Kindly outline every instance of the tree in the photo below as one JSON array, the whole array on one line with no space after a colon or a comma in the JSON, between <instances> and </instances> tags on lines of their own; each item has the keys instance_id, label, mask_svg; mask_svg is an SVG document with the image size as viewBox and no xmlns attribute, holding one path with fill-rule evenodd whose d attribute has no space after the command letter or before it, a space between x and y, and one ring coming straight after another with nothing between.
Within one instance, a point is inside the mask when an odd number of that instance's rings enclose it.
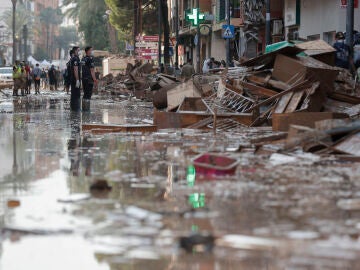
<instances>
[{"instance_id":1,"label":"tree","mask_svg":"<svg viewBox=\"0 0 360 270\"><path fill-rule=\"evenodd\" d=\"M153 0L141 0L143 1L136 0L132 1L124 0L105 0L106 4L110 11L109 20L112 26L118 31L117 35L123 49L125 49L124 43L128 42L132 42L134 39L134 35L140 32L149 35L154 35L158 33L158 27L156 17L157 19L158 14L156 5L157 1ZM134 21L135 17L140 25L137 25ZM136 12L136 10L141 10L141 12ZM138 9L137 7L141 7ZM137 17L141 16L141 18Z\"/></svg>"},{"instance_id":2,"label":"tree","mask_svg":"<svg viewBox=\"0 0 360 270\"><path fill-rule=\"evenodd\" d=\"M78 41L78 36L76 28L71 26L69 27L60 27L59 31L59 35L56 37L55 38L56 43L59 49L60 49L58 54L61 54L61 50L64 50L66 52L70 46ZM60 55L59 56L59 60L60 59Z\"/></svg>"},{"instance_id":3,"label":"tree","mask_svg":"<svg viewBox=\"0 0 360 270\"><path fill-rule=\"evenodd\" d=\"M65 14L73 19L78 21L78 31L84 34L84 38L86 43L92 46L97 49L104 50L108 49L109 45L109 35L107 26L106 21L106 12L107 8L104 0L64 0L63 5L68 8Z\"/></svg>"},{"instance_id":4,"label":"tree","mask_svg":"<svg viewBox=\"0 0 360 270\"><path fill-rule=\"evenodd\" d=\"M27 25L30 34L34 21L34 14L26 9L24 5L22 4L21 4L17 6L15 18L16 18L16 22L15 35L20 36L24 25ZM3 20L7 27L11 32L12 34L12 17L13 17L12 13L12 9L9 9L5 11L1 17L2 21Z\"/></svg>"},{"instance_id":5,"label":"tree","mask_svg":"<svg viewBox=\"0 0 360 270\"><path fill-rule=\"evenodd\" d=\"M168 17L168 7L167 0L161 0L161 9L162 13L163 23L164 43L164 61L165 65L169 65L170 63L169 46L170 48L170 29Z\"/></svg>"},{"instance_id":6,"label":"tree","mask_svg":"<svg viewBox=\"0 0 360 270\"><path fill-rule=\"evenodd\" d=\"M50 7L49 7L42 10L41 11L39 16L40 22L44 24L46 31L46 51L48 55L51 55L50 48L49 44L50 36L52 33L52 31L50 31L52 26L57 25L61 23L63 19L63 16L60 8L54 9Z\"/></svg>"},{"instance_id":7,"label":"tree","mask_svg":"<svg viewBox=\"0 0 360 270\"><path fill-rule=\"evenodd\" d=\"M37 47L34 54L34 58L40 61L44 60L45 59L50 60L49 54L42 48L41 47Z\"/></svg>"}]
</instances>

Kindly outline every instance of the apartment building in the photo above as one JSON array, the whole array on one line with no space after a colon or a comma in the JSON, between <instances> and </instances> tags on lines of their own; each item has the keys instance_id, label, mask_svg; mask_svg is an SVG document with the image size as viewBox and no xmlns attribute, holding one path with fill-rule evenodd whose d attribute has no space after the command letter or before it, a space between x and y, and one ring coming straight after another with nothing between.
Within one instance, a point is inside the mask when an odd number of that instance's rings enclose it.
<instances>
[{"instance_id":1,"label":"apartment building","mask_svg":"<svg viewBox=\"0 0 360 270\"><path fill-rule=\"evenodd\" d=\"M319 0L315 1L311 0L285 0L284 14L287 38L292 39L296 39L298 38L311 40L322 39L326 41L331 45L334 41L336 31L346 31L346 0ZM360 31L360 10L358 1L355 1L354 29Z\"/></svg>"},{"instance_id":2,"label":"apartment building","mask_svg":"<svg viewBox=\"0 0 360 270\"><path fill-rule=\"evenodd\" d=\"M55 45L55 38L59 33L59 25L50 25L48 30L44 22L40 22L39 30L34 32L34 43L35 49L40 48L49 54L50 58L57 58L58 54L59 54L58 50ZM34 13L36 17L40 16L42 10L49 7L55 9L59 8L59 0L33 0L34 6ZM49 49L47 43L47 31L49 30Z\"/></svg>"},{"instance_id":3,"label":"apartment building","mask_svg":"<svg viewBox=\"0 0 360 270\"><path fill-rule=\"evenodd\" d=\"M198 39L201 45L200 63L202 63L206 58L213 57L218 60L223 60L226 58L225 47L225 41L223 38L223 25L226 24L226 11L225 0L199 0L200 12L206 14L205 20L201 24L200 30L201 34L199 39L197 35L196 27L192 26L186 19L186 11L196 8L196 0L169 0L168 4L169 6L173 43L175 43L176 10L176 5L178 2L179 36L179 63L185 63L189 59L196 60L196 48L195 44ZM235 38L231 40L231 55L238 59L243 56L254 57L265 48L265 11L263 7L255 13L262 18L253 19L258 21L249 24L249 12L246 1L242 0L230 0L231 24L235 26ZM285 37L283 29L284 0L271 0L272 36L273 42L283 41ZM263 5L265 1L259 0Z\"/></svg>"}]
</instances>

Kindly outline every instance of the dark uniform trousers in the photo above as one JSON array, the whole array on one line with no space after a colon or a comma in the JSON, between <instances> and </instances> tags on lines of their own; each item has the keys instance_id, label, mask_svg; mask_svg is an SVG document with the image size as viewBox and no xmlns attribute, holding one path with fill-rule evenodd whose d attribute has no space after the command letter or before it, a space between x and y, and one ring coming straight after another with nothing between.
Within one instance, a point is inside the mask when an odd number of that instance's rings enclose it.
<instances>
[{"instance_id":1,"label":"dark uniform trousers","mask_svg":"<svg viewBox=\"0 0 360 270\"><path fill-rule=\"evenodd\" d=\"M93 80L89 78L86 78L82 80L83 88L84 92L83 99L90 100L92 96L92 93L94 84Z\"/></svg>"},{"instance_id":2,"label":"dark uniform trousers","mask_svg":"<svg viewBox=\"0 0 360 270\"><path fill-rule=\"evenodd\" d=\"M80 109L80 88L76 88L76 81L71 81L71 92L70 105L70 109L73 111L79 111Z\"/></svg>"}]
</instances>

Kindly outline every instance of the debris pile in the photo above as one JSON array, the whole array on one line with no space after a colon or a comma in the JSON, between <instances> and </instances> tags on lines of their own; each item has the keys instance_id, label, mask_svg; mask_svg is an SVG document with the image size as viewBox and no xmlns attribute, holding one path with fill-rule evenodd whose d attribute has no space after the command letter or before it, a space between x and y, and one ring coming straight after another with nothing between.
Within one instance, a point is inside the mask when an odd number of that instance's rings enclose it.
<instances>
[{"instance_id":1,"label":"debris pile","mask_svg":"<svg viewBox=\"0 0 360 270\"><path fill-rule=\"evenodd\" d=\"M143 64L137 63L133 65L129 63L124 73L120 73L114 77L111 73L105 76L100 80L99 89L101 93L109 93L116 96L122 95L127 96L134 96L139 99L153 101L156 108L162 109L167 107L166 96L167 91L175 87L179 82L175 77L164 74L157 74L152 64L148 63Z\"/></svg>"},{"instance_id":2,"label":"debris pile","mask_svg":"<svg viewBox=\"0 0 360 270\"><path fill-rule=\"evenodd\" d=\"M212 128L221 127L221 130L228 130L238 126L246 126L251 127L271 125L275 131L288 131L292 124L314 127L316 121L328 119L339 119L356 118L360 112L359 108L360 99L357 95L358 90L354 80L348 71L331 66L335 57L333 48L322 41L313 41L294 46L285 45L276 50L244 62L241 67L230 68L219 75L207 76L195 76L193 87L187 86L187 94L180 86L168 92L168 111L161 111L155 110L154 117L155 125L159 128Z\"/></svg>"}]
</instances>

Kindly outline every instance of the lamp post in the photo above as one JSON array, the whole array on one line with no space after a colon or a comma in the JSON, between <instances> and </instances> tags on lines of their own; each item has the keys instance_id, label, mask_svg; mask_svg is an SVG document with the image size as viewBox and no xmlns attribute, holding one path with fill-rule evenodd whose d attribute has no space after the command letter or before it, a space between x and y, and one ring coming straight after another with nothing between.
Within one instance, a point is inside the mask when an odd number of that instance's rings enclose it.
<instances>
[{"instance_id":1,"label":"lamp post","mask_svg":"<svg viewBox=\"0 0 360 270\"><path fill-rule=\"evenodd\" d=\"M347 3L347 10L346 29L346 43L350 48L351 52L349 56L351 58L353 53L353 49L354 31L354 0L348 0Z\"/></svg>"},{"instance_id":2,"label":"lamp post","mask_svg":"<svg viewBox=\"0 0 360 270\"><path fill-rule=\"evenodd\" d=\"M226 39L226 64L228 68L231 64L231 63L230 44L230 38ZM228 0L226 0L226 19L228 27L230 26L231 22L230 5L230 1Z\"/></svg>"},{"instance_id":3,"label":"lamp post","mask_svg":"<svg viewBox=\"0 0 360 270\"><path fill-rule=\"evenodd\" d=\"M271 15L270 0L266 0L266 45L270 45L271 43Z\"/></svg>"},{"instance_id":4,"label":"lamp post","mask_svg":"<svg viewBox=\"0 0 360 270\"><path fill-rule=\"evenodd\" d=\"M179 63L178 47L179 37L179 0L176 0L175 13L176 20L175 23L176 30L175 28L176 38L175 55L175 62Z\"/></svg>"},{"instance_id":5,"label":"lamp post","mask_svg":"<svg viewBox=\"0 0 360 270\"><path fill-rule=\"evenodd\" d=\"M200 5L199 0L197 0L197 7L198 11L196 15L198 17L196 18L197 24L197 38L198 36L196 48L197 66L197 73L200 73L201 67L200 69L201 62L200 64L200 59L201 43L200 26L199 21Z\"/></svg>"},{"instance_id":6,"label":"lamp post","mask_svg":"<svg viewBox=\"0 0 360 270\"><path fill-rule=\"evenodd\" d=\"M16 23L16 17L15 19L16 13L16 8L17 0L11 0L12 2L13 8L12 12L13 10L12 30L13 47L13 64L15 64L16 58L16 39L15 35Z\"/></svg>"}]
</instances>

